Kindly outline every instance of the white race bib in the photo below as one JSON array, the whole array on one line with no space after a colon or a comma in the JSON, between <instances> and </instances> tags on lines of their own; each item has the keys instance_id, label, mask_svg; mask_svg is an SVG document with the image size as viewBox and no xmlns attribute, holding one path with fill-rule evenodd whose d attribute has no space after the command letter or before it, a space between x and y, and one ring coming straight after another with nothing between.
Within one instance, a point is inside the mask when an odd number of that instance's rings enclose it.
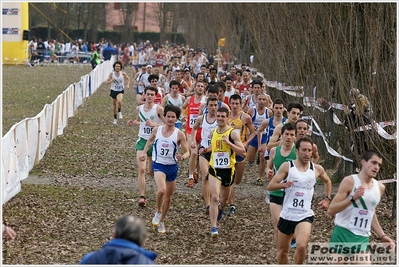
<instances>
[{"instance_id":1,"label":"white race bib","mask_svg":"<svg viewBox=\"0 0 399 267\"><path fill-rule=\"evenodd\" d=\"M353 230L356 232L362 232L367 233L371 230L372 218L372 214L374 214L370 211L358 208L353 208L352 211L349 223L349 230Z\"/></svg>"},{"instance_id":2,"label":"white race bib","mask_svg":"<svg viewBox=\"0 0 399 267\"><path fill-rule=\"evenodd\" d=\"M217 168L226 169L224 168L229 168L230 164L230 153L228 152L214 152L213 158L214 160L214 167Z\"/></svg>"},{"instance_id":3,"label":"white race bib","mask_svg":"<svg viewBox=\"0 0 399 267\"><path fill-rule=\"evenodd\" d=\"M120 84L115 84L117 85L114 85L115 90L120 90L120 91L124 89L124 86Z\"/></svg>"},{"instance_id":4,"label":"white race bib","mask_svg":"<svg viewBox=\"0 0 399 267\"><path fill-rule=\"evenodd\" d=\"M143 129L143 134L148 135L150 135L152 132L153 128L149 126L144 126Z\"/></svg>"},{"instance_id":5,"label":"white race bib","mask_svg":"<svg viewBox=\"0 0 399 267\"><path fill-rule=\"evenodd\" d=\"M194 128L193 127L195 124L198 117L198 114L191 114L190 116L190 120L189 124L190 128Z\"/></svg>"},{"instance_id":6,"label":"white race bib","mask_svg":"<svg viewBox=\"0 0 399 267\"><path fill-rule=\"evenodd\" d=\"M307 193L298 191L296 192L295 192L288 203L288 209L291 210L301 211L306 210L309 205L308 204L306 200L307 199L305 195Z\"/></svg>"}]
</instances>

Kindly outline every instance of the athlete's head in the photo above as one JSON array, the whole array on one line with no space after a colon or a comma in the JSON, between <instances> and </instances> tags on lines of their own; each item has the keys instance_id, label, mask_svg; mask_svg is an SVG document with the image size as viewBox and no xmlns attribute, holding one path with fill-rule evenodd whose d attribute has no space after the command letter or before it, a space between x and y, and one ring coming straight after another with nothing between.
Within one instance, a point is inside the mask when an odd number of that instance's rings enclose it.
<instances>
[{"instance_id":1,"label":"athlete's head","mask_svg":"<svg viewBox=\"0 0 399 267\"><path fill-rule=\"evenodd\" d=\"M307 122L303 119L298 119L295 124L297 134L298 138L301 138L306 136L309 128Z\"/></svg>"},{"instance_id":2,"label":"athlete's head","mask_svg":"<svg viewBox=\"0 0 399 267\"><path fill-rule=\"evenodd\" d=\"M378 151L372 150L366 150L368 151L364 152L361 158L361 166L362 164L361 172L367 174L365 175L374 179L377 175L382 165L382 156Z\"/></svg>"},{"instance_id":3,"label":"athlete's head","mask_svg":"<svg viewBox=\"0 0 399 267\"><path fill-rule=\"evenodd\" d=\"M171 114L167 114L170 113L174 113L175 115L176 120L180 117L181 113L181 111L180 107L172 105L166 105L164 109L164 117L167 118L167 116L171 117Z\"/></svg>"},{"instance_id":4,"label":"athlete's head","mask_svg":"<svg viewBox=\"0 0 399 267\"><path fill-rule=\"evenodd\" d=\"M288 121L294 123L299 119L300 115L303 110L303 106L299 103L297 102L292 102L288 104L287 111L287 117Z\"/></svg>"},{"instance_id":5,"label":"athlete's head","mask_svg":"<svg viewBox=\"0 0 399 267\"><path fill-rule=\"evenodd\" d=\"M296 144L295 142L297 156L298 160L302 162L302 163L306 163L310 161L312 154L313 146L313 142L311 138L306 136L307 137L303 137L297 140Z\"/></svg>"},{"instance_id":6,"label":"athlete's head","mask_svg":"<svg viewBox=\"0 0 399 267\"><path fill-rule=\"evenodd\" d=\"M114 61L113 68L115 71L116 69L114 68L118 65L119 65L119 69L120 71L123 67L123 65L121 61L116 61L115 63Z\"/></svg>"}]
</instances>

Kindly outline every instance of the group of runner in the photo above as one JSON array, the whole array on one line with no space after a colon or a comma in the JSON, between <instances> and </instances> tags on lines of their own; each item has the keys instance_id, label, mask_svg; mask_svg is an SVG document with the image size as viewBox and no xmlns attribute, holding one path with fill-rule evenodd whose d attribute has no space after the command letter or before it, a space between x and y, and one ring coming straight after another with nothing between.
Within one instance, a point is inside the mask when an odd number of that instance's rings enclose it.
<instances>
[{"instance_id":1,"label":"group of runner","mask_svg":"<svg viewBox=\"0 0 399 267\"><path fill-rule=\"evenodd\" d=\"M317 164L319 160L318 148L308 135L308 124L300 118L303 108L302 104L295 102L289 103L286 108L282 99L272 100L266 91L266 84L256 77L251 79L251 73L244 63L238 71L234 66L223 80L218 77L216 68L211 67L195 74L193 70L174 67L166 70L166 75L160 68L156 74L152 65L141 66L141 70L136 74L133 84L136 88L138 105L136 109L137 119L126 122L128 126L139 126L138 139L136 143L136 155L138 168L139 206L146 207L145 186L146 167L148 162L148 173L154 177L157 186L156 201L156 210L152 223L160 233L166 233L164 221L171 204L172 196L175 188L179 162L188 160L189 169L186 186L192 189L201 179L201 188L204 201L205 213L209 214L212 239L219 236L217 223L224 215L231 216L235 214L236 210L233 185L241 182L245 168L258 165L258 174L254 184L263 185L265 175L269 181L266 199L270 205L278 263L288 263L288 254L290 246L296 246L294 258L296 264L304 263L306 256L306 250L310 235L314 214L311 206L316 182L318 178L325 184L325 198L318 203L320 208L327 210L329 215L336 215L334 232L330 242L355 242L367 243L372 226L382 241L394 247L394 243L382 230L374 211L384 191L384 186L375 179L382 162L382 156L377 151L366 151L361 161L362 168L359 174L344 177L336 196L332 201L332 187L330 179L322 166ZM122 90L118 91L119 77L125 77L129 85L130 81L121 70L123 64L117 60L107 82L111 84L111 97L116 100L114 106L114 124L116 119L116 109L120 112ZM354 218L364 206L364 201L369 212L362 218L371 222L359 226ZM161 76L175 77L160 84Z\"/></svg>"}]
</instances>

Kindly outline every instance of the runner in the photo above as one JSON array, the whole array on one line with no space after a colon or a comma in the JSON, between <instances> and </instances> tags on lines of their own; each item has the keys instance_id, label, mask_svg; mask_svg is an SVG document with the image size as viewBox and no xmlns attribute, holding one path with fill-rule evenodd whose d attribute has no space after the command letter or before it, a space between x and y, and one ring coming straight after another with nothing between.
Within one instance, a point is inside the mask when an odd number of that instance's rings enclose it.
<instances>
[{"instance_id":1,"label":"runner","mask_svg":"<svg viewBox=\"0 0 399 267\"><path fill-rule=\"evenodd\" d=\"M281 165L285 162L291 161L296 159L295 146L294 142L296 135L295 125L291 123L285 123L282 129L282 138L281 145L273 148L270 152L269 159L267 163L267 168L266 173L269 180L273 178L274 174L276 174ZM284 197L284 190L277 190L273 191L269 191L270 205L270 210L274 232L274 239L277 249L279 248L278 235L278 230L277 225L280 215Z\"/></svg>"},{"instance_id":2,"label":"runner","mask_svg":"<svg viewBox=\"0 0 399 267\"><path fill-rule=\"evenodd\" d=\"M240 95L236 94L230 97L229 102L231 109L231 113L229 117L229 124L234 128L239 130L240 132L241 141L246 149L248 148L248 145L256 135L256 132L254 127L250 116L241 110L242 102ZM245 165L246 157L242 157L236 154L236 161L235 165L236 173L234 181L236 185L240 184L243 177ZM234 203L234 186L232 186L230 195L229 200L230 207L227 215L229 216L233 215L236 211L236 207Z\"/></svg>"},{"instance_id":3,"label":"runner","mask_svg":"<svg viewBox=\"0 0 399 267\"><path fill-rule=\"evenodd\" d=\"M318 177L325 183L326 197L318 203L320 209L327 209L330 203L332 186L330 179L321 165L310 162L313 142L309 137L302 137L295 143L297 160L286 162L281 165L276 175L273 177L268 186L268 190L276 190L285 189L284 199L278 225L278 240L279 246L277 260L277 264L288 264L288 254L292 237L295 233L297 246L294 255L294 260L295 264L303 264L306 258L307 252L307 245L310 237L312 224L314 217L314 213L311 207L314 190L314 186Z\"/></svg>"},{"instance_id":4,"label":"runner","mask_svg":"<svg viewBox=\"0 0 399 267\"><path fill-rule=\"evenodd\" d=\"M208 111L205 115L200 115L192 129L191 138L192 141L191 146L192 149L197 149L197 143L198 142L194 141L197 134L197 129L202 129L201 136L201 141L198 148L199 162L199 167L201 175L202 183L202 193L204 200L205 204L205 208L206 214L209 214L210 196L208 177L209 159L210 161L211 152L204 153L205 149L211 146L211 134L217 126L216 116L216 112L218 108L218 100L214 97L208 97L206 102Z\"/></svg>"},{"instance_id":5,"label":"runner","mask_svg":"<svg viewBox=\"0 0 399 267\"><path fill-rule=\"evenodd\" d=\"M170 94L167 94L162 100L161 106L165 108L166 105L172 105L177 106L182 109L182 106L185 101L185 97L179 94L179 87L180 85L178 81L174 80L172 80L169 85L170 87ZM177 129L181 129L182 127L182 123L181 119L182 113L181 115L178 119L175 125Z\"/></svg>"},{"instance_id":6,"label":"runner","mask_svg":"<svg viewBox=\"0 0 399 267\"><path fill-rule=\"evenodd\" d=\"M256 133L258 133L258 129L264 120L269 118L272 114L272 110L266 107L267 101L267 96L264 94L259 94L257 99L257 103L255 107L250 108L247 113L252 119L252 122L254 126ZM259 157L258 152L258 139L256 135L249 144L248 149L248 154L247 152L248 159L250 166L254 166L253 165L255 161L255 157L258 155L259 160L258 173L256 181L256 185L262 186L263 182L262 178L264 174L266 166L266 161L263 156L263 155ZM266 143L266 134L261 141L260 139L261 144ZM261 86L256 84L255 86Z\"/></svg>"},{"instance_id":7,"label":"runner","mask_svg":"<svg viewBox=\"0 0 399 267\"><path fill-rule=\"evenodd\" d=\"M346 176L340 183L337 193L329 207L328 212L329 216L335 216L334 222L335 226L330 241L330 246L342 245L343 246L357 246L361 245L362 251L362 258L366 258L368 254L364 251L369 241L371 230L373 228L380 241L388 244L392 251L395 251L395 242L388 236L384 232L380 225L375 211L378 204L385 191L385 186L380 182L375 179L382 165L382 156L379 152L372 150L368 150L362 155L361 162L361 169L359 173ZM351 261L350 264L371 264L371 261L366 261L355 262ZM345 254L345 258L346 256L350 257L357 254ZM349 262L336 262L342 264Z\"/></svg>"},{"instance_id":8,"label":"runner","mask_svg":"<svg viewBox=\"0 0 399 267\"><path fill-rule=\"evenodd\" d=\"M209 147L202 153L212 152L211 154L209 170L209 185L211 196L210 211L211 231L211 235L214 239L219 236L217 225L217 221L221 221L224 207L228 205L227 204L231 186L234 182L236 154L242 157L246 156L245 148L241 141L240 135L239 131L230 126L228 122L229 114L229 110L222 107L217 110L217 127L212 134L211 141L211 147ZM220 204L219 201L219 194L220 196Z\"/></svg>"},{"instance_id":9,"label":"runner","mask_svg":"<svg viewBox=\"0 0 399 267\"><path fill-rule=\"evenodd\" d=\"M298 119L298 120L295 124L296 129L297 133L297 139L307 136L308 131L309 129L308 125L306 121L302 119ZM320 156L319 158L318 148L316 144L313 144L312 153L312 162L318 164L319 162Z\"/></svg>"},{"instance_id":10,"label":"runner","mask_svg":"<svg viewBox=\"0 0 399 267\"><path fill-rule=\"evenodd\" d=\"M189 145L195 140L192 140L191 141L191 136L192 128L195 124L198 117L200 105L206 101L206 98L204 94L204 83L201 81L197 81L195 85L195 95L188 97L183 104L182 108L183 110L187 108L188 112L187 113L187 118L183 119L186 121L186 133ZM195 185L193 184L198 181L198 176L195 182L194 173L196 168L198 156L198 151L195 149L190 149L189 172L188 182L186 186L191 188ZM195 141L199 144L200 142L200 134L202 133L197 131L196 139Z\"/></svg>"},{"instance_id":11,"label":"runner","mask_svg":"<svg viewBox=\"0 0 399 267\"><path fill-rule=\"evenodd\" d=\"M158 91L156 87L149 86L144 89L145 100L146 99L145 103L141 105L136 107L137 116L136 120L129 120L127 123L128 126L139 126L138 139L136 143L136 157L138 168L138 185L139 189L140 199L138 204L143 207L146 206L145 189L146 185L145 183L146 165L147 161L145 159L144 161L140 160L141 152L144 148L149 137L150 137L154 127L159 126L165 123L164 110L161 106L154 103L155 98ZM149 159L148 171L151 176L153 176L152 165L152 147L150 147L147 152Z\"/></svg>"},{"instance_id":12,"label":"runner","mask_svg":"<svg viewBox=\"0 0 399 267\"><path fill-rule=\"evenodd\" d=\"M117 124L117 111L120 119L124 118L121 111L125 85L124 86L125 79L127 80L126 89L129 89L130 85L130 78L125 72L121 71L123 67L122 62L118 61L117 61L113 64L113 69L115 70L110 73L108 78L105 83L107 84L111 84L111 88L110 95L112 99L114 119L112 124Z\"/></svg>"},{"instance_id":13,"label":"runner","mask_svg":"<svg viewBox=\"0 0 399 267\"><path fill-rule=\"evenodd\" d=\"M303 110L303 106L299 103L295 102L292 102L288 104L287 111L287 121L285 122L295 123L299 118ZM284 123L281 123L275 127L273 134L270 138L270 139L267 145L267 149L269 152L272 148L277 146L281 144L280 143L281 129Z\"/></svg>"},{"instance_id":14,"label":"runner","mask_svg":"<svg viewBox=\"0 0 399 267\"><path fill-rule=\"evenodd\" d=\"M152 225L158 228L158 233L165 233L164 219L171 205L172 197L175 188L178 171L178 161L180 162L189 157L189 150L185 134L174 126L181 114L181 110L178 106L168 105L164 110L164 115L166 122L164 126L154 127L153 131L139 157L142 162L146 161L148 149L154 144L152 154L152 169L154 173L154 178L157 186L156 203L157 210L152 221ZM182 148L184 153L182 156L178 151L180 145Z\"/></svg>"}]
</instances>

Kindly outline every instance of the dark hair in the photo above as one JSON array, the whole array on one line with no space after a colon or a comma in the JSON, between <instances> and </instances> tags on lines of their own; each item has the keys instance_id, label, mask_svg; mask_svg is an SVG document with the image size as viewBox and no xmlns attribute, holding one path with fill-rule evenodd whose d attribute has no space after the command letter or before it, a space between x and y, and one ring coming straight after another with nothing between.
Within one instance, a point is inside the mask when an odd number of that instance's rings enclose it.
<instances>
[{"instance_id":1,"label":"dark hair","mask_svg":"<svg viewBox=\"0 0 399 267\"><path fill-rule=\"evenodd\" d=\"M223 112L227 114L228 117L230 114L230 112L228 108L224 107L221 107L217 109L217 112Z\"/></svg>"},{"instance_id":2,"label":"dark hair","mask_svg":"<svg viewBox=\"0 0 399 267\"><path fill-rule=\"evenodd\" d=\"M377 156L377 157L382 159L382 154L375 150L368 150L364 152L361 158L361 160L365 160L366 162L371 159L374 155Z\"/></svg>"},{"instance_id":3,"label":"dark hair","mask_svg":"<svg viewBox=\"0 0 399 267\"><path fill-rule=\"evenodd\" d=\"M228 80L232 81L232 78L230 76L226 76L225 81L226 82Z\"/></svg>"},{"instance_id":4,"label":"dark hair","mask_svg":"<svg viewBox=\"0 0 399 267\"><path fill-rule=\"evenodd\" d=\"M119 238L131 241L139 246L142 246L146 237L147 237L147 230L143 220L137 217L128 215L129 216L124 216L118 219L115 226L115 238Z\"/></svg>"},{"instance_id":5,"label":"dark hair","mask_svg":"<svg viewBox=\"0 0 399 267\"><path fill-rule=\"evenodd\" d=\"M196 74L196 78L197 80L199 75L203 75L205 77L204 73L202 72L200 72Z\"/></svg>"},{"instance_id":6,"label":"dark hair","mask_svg":"<svg viewBox=\"0 0 399 267\"><path fill-rule=\"evenodd\" d=\"M296 102L292 102L288 104L287 108L287 112L289 112L293 109L291 108L296 108L300 110L301 113L303 111L303 107L300 103Z\"/></svg>"},{"instance_id":7,"label":"dark hair","mask_svg":"<svg viewBox=\"0 0 399 267\"><path fill-rule=\"evenodd\" d=\"M209 72L210 74L212 71L216 71L217 74L217 69L214 67L210 69Z\"/></svg>"},{"instance_id":8,"label":"dark hair","mask_svg":"<svg viewBox=\"0 0 399 267\"><path fill-rule=\"evenodd\" d=\"M210 104L208 103L212 101L217 101L218 103L218 99L214 97L209 97L207 100L206 105Z\"/></svg>"},{"instance_id":9,"label":"dark hair","mask_svg":"<svg viewBox=\"0 0 399 267\"><path fill-rule=\"evenodd\" d=\"M145 95L146 93L146 92L150 90L150 91L154 91L157 96L158 92L158 89L155 87L151 86L147 86L146 88L145 86L144 93Z\"/></svg>"},{"instance_id":10,"label":"dark hair","mask_svg":"<svg viewBox=\"0 0 399 267\"><path fill-rule=\"evenodd\" d=\"M240 69L239 68L236 72L237 75L239 72L242 77L242 70Z\"/></svg>"},{"instance_id":11,"label":"dark hair","mask_svg":"<svg viewBox=\"0 0 399 267\"><path fill-rule=\"evenodd\" d=\"M220 81L219 82L215 82L217 83L215 84L217 88L222 88L225 93L226 89L226 86L224 82Z\"/></svg>"},{"instance_id":12,"label":"dark hair","mask_svg":"<svg viewBox=\"0 0 399 267\"><path fill-rule=\"evenodd\" d=\"M313 142L311 138L307 136L306 136L304 137L303 137L297 140L295 144L297 150L298 149L300 148L300 144L303 142L307 142L311 144L313 148Z\"/></svg>"},{"instance_id":13,"label":"dark hair","mask_svg":"<svg viewBox=\"0 0 399 267\"><path fill-rule=\"evenodd\" d=\"M303 122L307 125L307 128L309 128L308 123L303 119L301 118L297 120L295 124L295 128L296 128L298 123Z\"/></svg>"},{"instance_id":14,"label":"dark hair","mask_svg":"<svg viewBox=\"0 0 399 267\"><path fill-rule=\"evenodd\" d=\"M231 101L232 100L239 100L240 103L242 103L242 99L240 95L236 94L234 94L230 96L229 101L230 103Z\"/></svg>"},{"instance_id":15,"label":"dark hair","mask_svg":"<svg viewBox=\"0 0 399 267\"><path fill-rule=\"evenodd\" d=\"M180 107L168 104L168 105L165 106L164 111L164 116L166 117L167 112L174 112L176 114L176 118L180 118L181 112L181 111Z\"/></svg>"},{"instance_id":16,"label":"dark hair","mask_svg":"<svg viewBox=\"0 0 399 267\"><path fill-rule=\"evenodd\" d=\"M262 88L263 83L259 80L253 80L251 84L252 84L252 88L253 86L253 85L257 84L261 86Z\"/></svg>"},{"instance_id":17,"label":"dark hair","mask_svg":"<svg viewBox=\"0 0 399 267\"><path fill-rule=\"evenodd\" d=\"M150 83L152 79L157 79L155 80L159 81L159 76L155 74L151 74L148 76L148 80Z\"/></svg>"},{"instance_id":18,"label":"dark hair","mask_svg":"<svg viewBox=\"0 0 399 267\"><path fill-rule=\"evenodd\" d=\"M116 64L118 64L122 67L120 68L123 69L123 65L121 61L117 61L113 63L113 69L115 69Z\"/></svg>"},{"instance_id":19,"label":"dark hair","mask_svg":"<svg viewBox=\"0 0 399 267\"><path fill-rule=\"evenodd\" d=\"M289 131L294 130L296 134L296 129L294 124L292 123L285 123L282 128L281 131L281 135L283 135L284 131L289 130Z\"/></svg>"},{"instance_id":20,"label":"dark hair","mask_svg":"<svg viewBox=\"0 0 399 267\"><path fill-rule=\"evenodd\" d=\"M274 100L276 101L273 102L273 109L275 105L276 104L283 104L284 106L284 103L282 99L278 98Z\"/></svg>"},{"instance_id":21,"label":"dark hair","mask_svg":"<svg viewBox=\"0 0 399 267\"><path fill-rule=\"evenodd\" d=\"M174 80L172 80L169 84L169 88L173 87L171 86L174 85L178 85L176 86L180 87L180 83L178 81Z\"/></svg>"},{"instance_id":22,"label":"dark hair","mask_svg":"<svg viewBox=\"0 0 399 267\"><path fill-rule=\"evenodd\" d=\"M218 94L219 93L218 89L219 88L213 85L209 85L211 86L208 86L207 90L208 94L209 92Z\"/></svg>"}]
</instances>

